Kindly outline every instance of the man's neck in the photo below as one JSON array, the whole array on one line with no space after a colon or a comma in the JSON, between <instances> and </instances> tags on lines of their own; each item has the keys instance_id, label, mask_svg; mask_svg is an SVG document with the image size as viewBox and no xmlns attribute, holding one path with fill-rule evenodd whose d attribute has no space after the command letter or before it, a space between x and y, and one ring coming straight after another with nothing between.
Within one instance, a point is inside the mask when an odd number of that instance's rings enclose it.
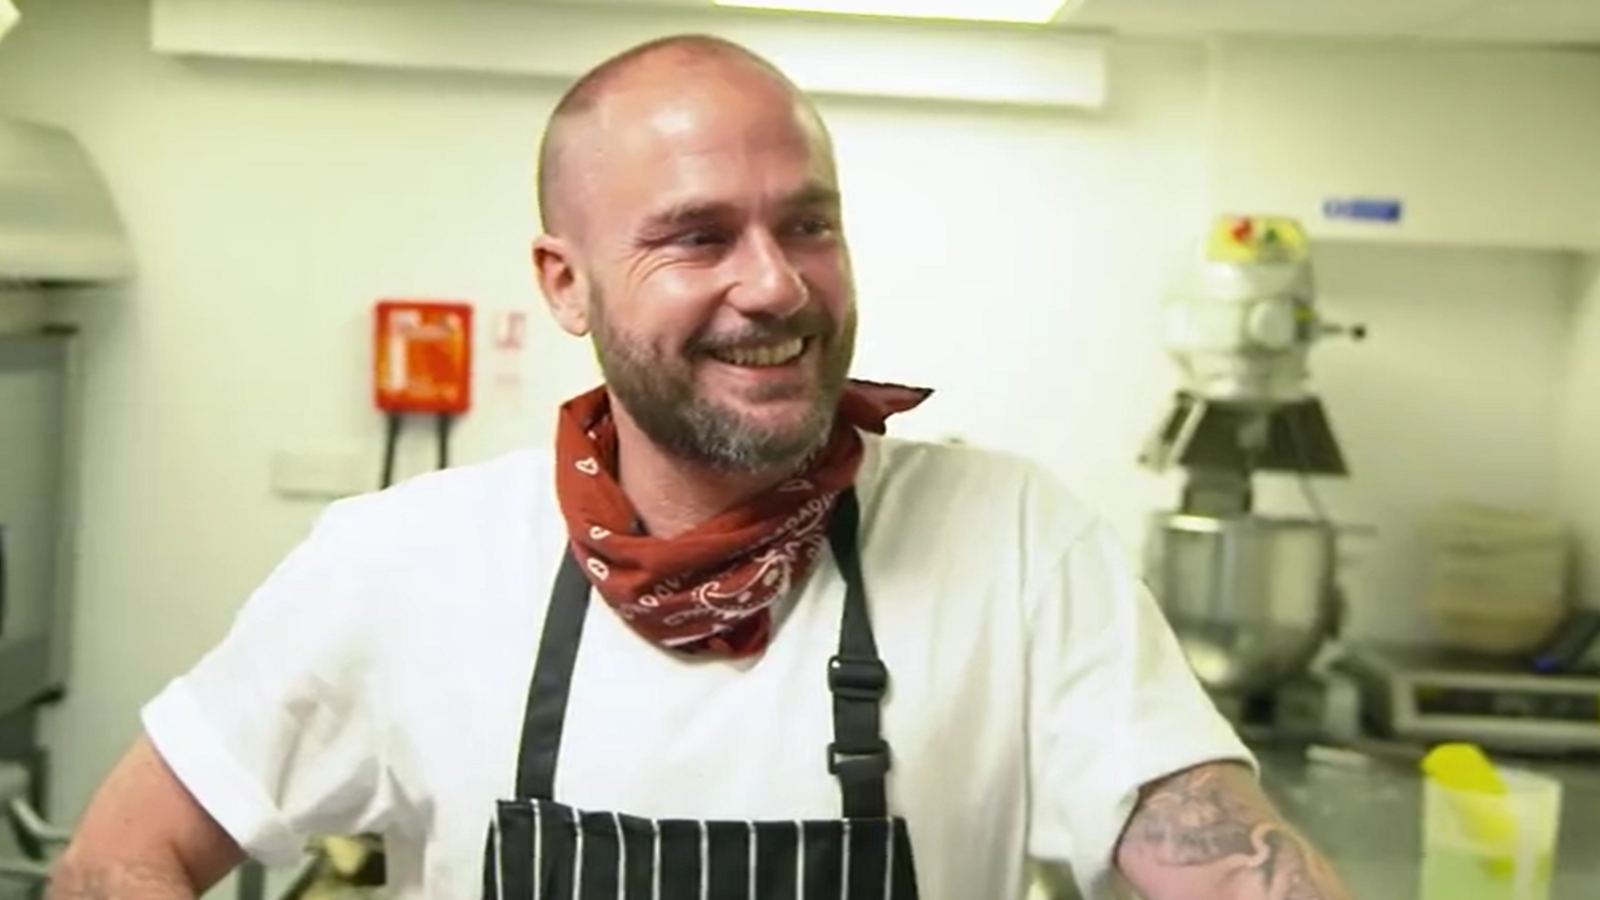
<instances>
[{"instance_id":1,"label":"man's neck","mask_svg":"<svg viewBox=\"0 0 1600 900\"><path fill-rule=\"evenodd\" d=\"M662 452L631 423L618 416L618 482L649 533L657 537L670 538L683 533L775 485L792 473L788 467L757 473L726 473L691 464Z\"/></svg>"}]
</instances>

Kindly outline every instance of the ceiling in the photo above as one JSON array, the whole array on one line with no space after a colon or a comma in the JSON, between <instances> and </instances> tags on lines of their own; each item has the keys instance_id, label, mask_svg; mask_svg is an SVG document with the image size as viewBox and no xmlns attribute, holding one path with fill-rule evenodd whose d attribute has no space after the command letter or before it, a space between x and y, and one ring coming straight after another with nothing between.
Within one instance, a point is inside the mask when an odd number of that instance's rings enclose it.
<instances>
[{"instance_id":1,"label":"ceiling","mask_svg":"<svg viewBox=\"0 0 1600 900\"><path fill-rule=\"evenodd\" d=\"M1340 37L1399 37L1467 40L1475 42L1600 45L1600 0L1080 0L1061 17L1063 25L1148 35L1194 36L1220 34L1295 35ZM615 4L709 8L712 0L598 0Z\"/></svg>"}]
</instances>

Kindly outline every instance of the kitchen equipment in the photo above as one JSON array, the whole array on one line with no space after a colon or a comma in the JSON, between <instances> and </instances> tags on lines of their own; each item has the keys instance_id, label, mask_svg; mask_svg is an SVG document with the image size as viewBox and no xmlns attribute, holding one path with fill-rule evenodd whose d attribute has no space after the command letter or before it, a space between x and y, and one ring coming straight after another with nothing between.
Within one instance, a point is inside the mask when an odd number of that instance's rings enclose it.
<instances>
[{"instance_id":1,"label":"kitchen equipment","mask_svg":"<svg viewBox=\"0 0 1600 900\"><path fill-rule=\"evenodd\" d=\"M1570 610L1562 622L1531 656L1529 664L1532 671L1545 674L1600 674L1600 610L1584 608Z\"/></svg>"},{"instance_id":2,"label":"kitchen equipment","mask_svg":"<svg viewBox=\"0 0 1600 900\"><path fill-rule=\"evenodd\" d=\"M1309 390L1308 352L1315 342L1333 334L1366 335L1362 327L1346 328L1324 322L1315 305L1310 248L1303 228L1293 219L1226 216L1216 222L1205 247L1166 306L1166 347L1182 373L1181 387L1139 456L1141 464L1159 473L1181 468L1184 478L1177 507L1152 516L1145 552L1145 576L1175 629L1195 671L1227 710L1241 716L1264 705L1274 716L1272 697L1279 687L1301 679L1320 649L1340 630L1343 603L1338 584L1340 527L1327 518L1308 481L1313 476L1345 476L1349 471L1321 401ZM1263 473L1298 478L1312 512L1309 517L1275 517L1256 513L1253 483Z\"/></svg>"},{"instance_id":3,"label":"kitchen equipment","mask_svg":"<svg viewBox=\"0 0 1600 900\"><path fill-rule=\"evenodd\" d=\"M1442 506L1429 516L1424 529L1430 557L1423 603L1432 623L1435 643L1455 649L1488 653L1524 653L1549 634L1567 612L1568 534L1561 520L1538 513L1456 502Z\"/></svg>"},{"instance_id":4,"label":"kitchen equipment","mask_svg":"<svg viewBox=\"0 0 1600 900\"><path fill-rule=\"evenodd\" d=\"M69 131L44 123L0 115L0 223L0 285L45 288L47 300L52 293L89 285L121 283L133 275L134 265L126 232L105 181L86 149Z\"/></svg>"},{"instance_id":5,"label":"kitchen equipment","mask_svg":"<svg viewBox=\"0 0 1600 900\"><path fill-rule=\"evenodd\" d=\"M6 437L0 441L0 714L42 702L63 688L65 675L63 570L67 561L61 552L65 526L67 412L70 350L66 337L50 334L0 333L0 434Z\"/></svg>"},{"instance_id":6,"label":"kitchen equipment","mask_svg":"<svg viewBox=\"0 0 1600 900\"><path fill-rule=\"evenodd\" d=\"M1154 516L1148 533L1146 569L1162 587L1160 592L1167 614L1178 627L1179 637L1192 667L1208 686L1233 696L1265 691L1302 672L1321 648L1324 636L1338 630L1335 575L1336 532L1317 520L1255 516L1216 517L1161 513Z\"/></svg>"},{"instance_id":7,"label":"kitchen equipment","mask_svg":"<svg viewBox=\"0 0 1600 900\"><path fill-rule=\"evenodd\" d=\"M65 572L71 556L66 552L70 523L66 510L67 421L70 345L67 335L0 332L0 455L0 782L0 830L14 830L16 852L0 852L0 900L40 897L40 848L28 844L31 835L22 831L14 810L42 805L47 758L40 746L38 712L64 691L67 663L67 604ZM0 288L0 304L7 292Z\"/></svg>"},{"instance_id":8,"label":"kitchen equipment","mask_svg":"<svg viewBox=\"0 0 1600 900\"><path fill-rule=\"evenodd\" d=\"M1359 686L1364 723L1380 736L1415 742L1470 741L1492 750L1545 755L1600 753L1600 673L1585 671L1562 675L1535 671L1528 660L1423 647L1351 645L1334 665Z\"/></svg>"},{"instance_id":9,"label":"kitchen equipment","mask_svg":"<svg viewBox=\"0 0 1600 900\"><path fill-rule=\"evenodd\" d=\"M35 900L43 895L49 876L48 854L65 845L67 836L43 822L33 807L32 799L37 793L32 772L22 765L0 761L0 900Z\"/></svg>"},{"instance_id":10,"label":"kitchen equipment","mask_svg":"<svg viewBox=\"0 0 1600 900\"><path fill-rule=\"evenodd\" d=\"M48 761L39 729L40 708L64 696L70 665L73 593L70 576L75 566L73 501L75 490L76 331L66 314L69 302L115 303L116 288L133 276L134 265L126 232L104 178L81 143L61 127L0 115L0 527L3 531L4 572L0 576L4 598L0 618L0 762L16 760L29 771L33 807L45 810Z\"/></svg>"}]
</instances>

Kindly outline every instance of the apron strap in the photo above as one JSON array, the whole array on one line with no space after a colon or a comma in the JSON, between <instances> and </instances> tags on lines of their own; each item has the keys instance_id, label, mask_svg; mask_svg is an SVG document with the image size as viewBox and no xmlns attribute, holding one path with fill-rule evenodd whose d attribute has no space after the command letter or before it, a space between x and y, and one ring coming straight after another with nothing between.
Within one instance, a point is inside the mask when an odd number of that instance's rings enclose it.
<instances>
[{"instance_id":1,"label":"apron strap","mask_svg":"<svg viewBox=\"0 0 1600 900\"><path fill-rule=\"evenodd\" d=\"M829 527L829 539L835 562L846 585L837 654L829 661L828 684L833 697L834 741L828 746L828 769L840 780L844 818L878 818L887 817L886 776L890 768L890 748L881 735L880 707L888 688L889 672L879 656L869 615L859 553L859 504L853 488L840 493Z\"/></svg>"},{"instance_id":2,"label":"apron strap","mask_svg":"<svg viewBox=\"0 0 1600 900\"><path fill-rule=\"evenodd\" d=\"M869 615L859 555L859 504L853 488L839 494L827 529L832 553L846 587L837 654L829 661L828 682L833 698L833 741L827 746L828 770L839 779L845 818L887 818L886 777L890 767L889 747L881 736L880 705L888 689L888 671L879 657ZM553 800L555 776L567 706L592 586L569 546L563 557L547 610L532 681L527 696L516 779L516 797Z\"/></svg>"},{"instance_id":3,"label":"apron strap","mask_svg":"<svg viewBox=\"0 0 1600 900\"><path fill-rule=\"evenodd\" d=\"M547 610L533 678L528 693L522 732L516 784L516 798L553 799L555 773L570 690L589 600L591 585L570 546L564 553Z\"/></svg>"}]
</instances>

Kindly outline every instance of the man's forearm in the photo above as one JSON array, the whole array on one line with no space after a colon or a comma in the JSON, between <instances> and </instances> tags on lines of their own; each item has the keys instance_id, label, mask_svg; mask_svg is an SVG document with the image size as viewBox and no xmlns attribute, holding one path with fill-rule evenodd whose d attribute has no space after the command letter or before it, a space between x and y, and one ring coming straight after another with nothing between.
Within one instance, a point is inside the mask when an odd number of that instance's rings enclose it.
<instances>
[{"instance_id":1,"label":"man's forearm","mask_svg":"<svg viewBox=\"0 0 1600 900\"><path fill-rule=\"evenodd\" d=\"M191 900L204 894L245 858L245 852L194 798L167 765L148 738L141 736L114 768L73 830L73 838L54 869L48 900Z\"/></svg>"},{"instance_id":2,"label":"man's forearm","mask_svg":"<svg viewBox=\"0 0 1600 900\"><path fill-rule=\"evenodd\" d=\"M47 896L48 900L193 900L199 893L181 865L174 862L170 865L150 863L93 863L74 860L69 856L63 859L54 872Z\"/></svg>"},{"instance_id":3,"label":"man's forearm","mask_svg":"<svg viewBox=\"0 0 1600 900\"><path fill-rule=\"evenodd\" d=\"M1237 764L1211 764L1173 775L1146 788L1118 846L1117 862L1124 875L1147 900L1355 900L1324 857L1278 813L1248 770Z\"/></svg>"}]
</instances>

